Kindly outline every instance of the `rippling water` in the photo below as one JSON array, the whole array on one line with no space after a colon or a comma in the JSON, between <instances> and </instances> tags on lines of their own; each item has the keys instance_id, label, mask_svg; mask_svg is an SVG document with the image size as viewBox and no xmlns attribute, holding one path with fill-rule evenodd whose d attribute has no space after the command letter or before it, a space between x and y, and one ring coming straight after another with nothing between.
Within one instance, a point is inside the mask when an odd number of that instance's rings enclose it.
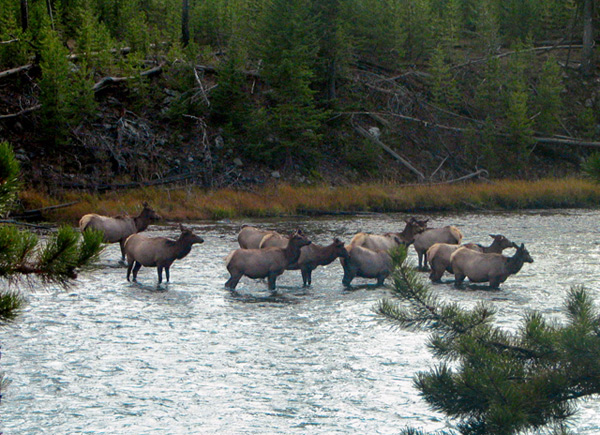
<instances>
[{"instance_id":1,"label":"rippling water","mask_svg":"<svg viewBox=\"0 0 600 435\"><path fill-rule=\"evenodd\" d=\"M272 298L263 282L243 278L235 294L223 289L228 275L222 259L237 246L236 235L242 222L199 223L192 226L206 241L171 268L171 283L157 287L156 269L142 268L138 276L139 284L127 283L124 268L116 267L120 248L113 244L102 255L103 268L82 274L70 291L51 289L28 294L28 308L13 326L1 330L3 351L0 365L12 382L5 391L1 408L3 434L73 434L77 433L136 434L346 433L393 434L408 425L433 430L451 427L452 422L429 409L411 383L415 373L436 364L426 348L427 333L398 330L372 312L377 301L388 294L386 288L374 289L367 280L355 279L353 291L346 291L341 284L342 269L338 262L313 271L313 286L303 290L300 271L288 271L278 279L278 295ZM434 289L443 297L469 305L484 299L498 310L498 323L509 329L517 328L524 312L533 308L560 320L563 299L571 284L585 284L600 304L598 226L600 211L573 210L553 212L433 215L429 226L458 225L468 241L490 244L489 233L502 233L515 242L524 243L535 260L493 292L478 288L453 289L449 276ZM248 222L286 232L300 225L316 243L329 244L335 235L347 242L357 231L399 231L404 215L380 215L343 218L294 219ZM574 421L578 434L594 434L600 431L598 399L583 402ZM177 236L179 230L174 226L152 228L149 234ZM412 247L409 254L417 261Z\"/></svg>"}]
</instances>

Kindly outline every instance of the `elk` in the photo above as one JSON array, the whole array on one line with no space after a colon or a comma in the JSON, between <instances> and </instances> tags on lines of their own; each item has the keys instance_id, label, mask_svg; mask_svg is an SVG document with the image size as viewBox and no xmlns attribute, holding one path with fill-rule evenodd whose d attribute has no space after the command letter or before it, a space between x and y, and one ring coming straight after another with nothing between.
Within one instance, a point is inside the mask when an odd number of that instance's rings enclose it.
<instances>
[{"instance_id":1,"label":"elk","mask_svg":"<svg viewBox=\"0 0 600 435\"><path fill-rule=\"evenodd\" d=\"M137 282L137 274L142 266L149 267L157 267L158 277L158 283L162 283L162 276L163 268L165 271L166 281L169 282L170 276L170 268L174 261L185 258L190 252L194 244L200 244L205 241L199 236L194 234L191 230L180 225L181 234L177 240L173 240L163 237L150 237L140 234L134 234L128 237L125 243L125 251L127 259L127 281L129 281L131 272L133 271L133 281Z\"/></svg>"},{"instance_id":2,"label":"elk","mask_svg":"<svg viewBox=\"0 0 600 435\"><path fill-rule=\"evenodd\" d=\"M437 243L431 246L427 251L427 260L431 268L430 278L432 282L439 282L445 270L453 274L450 264L450 255L462 246L479 252L488 253L502 253L504 249L513 248L517 248L517 245L509 240L503 235L489 235L494 239L490 246L485 247L481 245L473 243L468 243L463 245L453 244Z\"/></svg>"},{"instance_id":3,"label":"elk","mask_svg":"<svg viewBox=\"0 0 600 435\"><path fill-rule=\"evenodd\" d=\"M124 245L126 240L130 235L144 231L148 227L151 222L161 219L160 215L150 208L147 202L144 201L142 210L138 216L133 217L126 215L111 217L104 216L96 214L87 214L82 217L79 222L79 227L82 232L89 228L101 231L104 235L104 242L109 243L114 243L119 242L122 256L121 262L125 260L125 254Z\"/></svg>"},{"instance_id":4,"label":"elk","mask_svg":"<svg viewBox=\"0 0 600 435\"><path fill-rule=\"evenodd\" d=\"M273 247L258 249L246 249L242 248L234 250L226 259L226 266L231 276L225 284L225 287L234 290L242 276L247 276L252 279L267 278L269 290L274 291L276 287L276 279L280 275L292 264L296 263L300 256L300 251L303 246L309 245L311 241L303 235L301 231L297 230L289 237L289 242L287 248Z\"/></svg>"},{"instance_id":5,"label":"elk","mask_svg":"<svg viewBox=\"0 0 600 435\"><path fill-rule=\"evenodd\" d=\"M478 252L462 246L451 255L451 266L454 272L455 278L455 286L460 287L467 276L471 282L479 283L484 282L489 282L490 288L496 289L511 275L518 273L521 269L524 263L533 263L533 259L522 243L512 257L507 257L500 254Z\"/></svg>"}]
</instances>

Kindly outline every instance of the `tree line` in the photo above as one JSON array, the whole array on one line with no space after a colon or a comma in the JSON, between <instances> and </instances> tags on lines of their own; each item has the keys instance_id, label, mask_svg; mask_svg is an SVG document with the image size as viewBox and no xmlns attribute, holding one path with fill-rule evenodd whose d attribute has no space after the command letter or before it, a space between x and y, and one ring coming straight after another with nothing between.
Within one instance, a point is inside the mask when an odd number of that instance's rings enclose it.
<instances>
[{"instance_id":1,"label":"tree line","mask_svg":"<svg viewBox=\"0 0 600 435\"><path fill-rule=\"evenodd\" d=\"M582 78L595 72L593 28L597 13L591 0L214 0L203 1L185 0L0 0L0 64L4 70L34 63L42 72L30 89L32 101L39 103L40 123L46 143L63 144L73 140L72 129L96 116L99 98L93 85L102 77L128 78L129 99L140 101L165 97L145 81L140 73L159 66L167 87L177 93L161 117L176 126L192 119L210 119L210 126L221 130L229 147L249 159L276 165L298 164L305 167L329 154L341 155L349 164L368 171L378 150L367 140L343 134L358 113L380 113L394 121L414 119L451 127L461 136L445 139L448 146L458 147L462 166L483 167L497 174L526 169L530 155L540 139L559 135L589 141L596 137L597 103L572 104L565 79L575 67ZM217 75L211 87L197 78L198 66L212 67ZM408 140L391 127L389 140L395 147L405 147ZM432 149L434 156L444 150ZM433 139L424 140L429 148Z\"/></svg>"}]
</instances>

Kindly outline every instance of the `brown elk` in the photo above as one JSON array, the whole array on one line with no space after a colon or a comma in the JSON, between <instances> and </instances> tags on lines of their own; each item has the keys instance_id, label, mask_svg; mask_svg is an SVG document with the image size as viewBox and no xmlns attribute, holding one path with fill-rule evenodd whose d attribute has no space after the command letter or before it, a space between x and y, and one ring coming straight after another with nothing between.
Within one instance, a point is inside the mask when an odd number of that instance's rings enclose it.
<instances>
[{"instance_id":1,"label":"brown elk","mask_svg":"<svg viewBox=\"0 0 600 435\"><path fill-rule=\"evenodd\" d=\"M355 277L370 278L376 278L378 286L382 285L393 269L392 259L387 250L380 250L374 251L361 246L356 246L351 243L346 247L348 254L348 258L341 258L341 262L344 270L344 275L342 280L343 286L349 286Z\"/></svg>"},{"instance_id":2,"label":"brown elk","mask_svg":"<svg viewBox=\"0 0 600 435\"><path fill-rule=\"evenodd\" d=\"M318 245L314 243L301 248L301 252L297 262L288 266L288 270L295 270L300 269L301 271L304 286L310 286L312 279L312 271L316 269L319 266L324 266L330 264L337 258L348 258L348 253L343 243L339 239L335 238L332 244L325 246Z\"/></svg>"},{"instance_id":3,"label":"brown elk","mask_svg":"<svg viewBox=\"0 0 600 435\"><path fill-rule=\"evenodd\" d=\"M173 240L163 237L150 237L140 234L134 234L128 237L125 243L125 249L127 260L127 280L130 281L130 274L133 270L133 281L137 281L137 273L142 266L149 267L157 267L158 277L158 283L162 283L162 276L163 268L165 271L166 281L169 282L170 276L170 267L175 260L183 259L189 254L194 244L202 244L204 241L200 236L196 235L191 230L180 225L181 234L177 240Z\"/></svg>"},{"instance_id":4,"label":"brown elk","mask_svg":"<svg viewBox=\"0 0 600 435\"><path fill-rule=\"evenodd\" d=\"M265 230L252 226L244 224L241 229L238 235L238 243L242 249L258 249L263 238L270 234L280 234L276 232L271 230Z\"/></svg>"},{"instance_id":5,"label":"brown elk","mask_svg":"<svg viewBox=\"0 0 600 435\"><path fill-rule=\"evenodd\" d=\"M354 246L361 246L373 250L389 250L400 245L408 246L414 242L417 235L423 232L426 228L428 220L419 221L413 217L405 221L405 227L401 233L387 233L380 235L361 232L356 234L349 243Z\"/></svg>"},{"instance_id":6,"label":"brown elk","mask_svg":"<svg viewBox=\"0 0 600 435\"><path fill-rule=\"evenodd\" d=\"M429 248L436 243L457 244L461 243L463 235L456 227L452 226L445 226L447 227L427 229L415 236L414 246L418 256L418 268L424 271L427 267L427 259L425 255Z\"/></svg>"},{"instance_id":7,"label":"brown elk","mask_svg":"<svg viewBox=\"0 0 600 435\"><path fill-rule=\"evenodd\" d=\"M523 243L517 249L516 253L511 257L507 257L500 254L486 253L479 252L463 247L455 251L451 256L451 266L454 272L455 278L455 286L459 288L467 276L471 282L479 283L484 282L489 282L490 288L497 288L511 275L518 273L521 269L524 263L533 263L533 260Z\"/></svg>"},{"instance_id":8,"label":"brown elk","mask_svg":"<svg viewBox=\"0 0 600 435\"><path fill-rule=\"evenodd\" d=\"M126 215L123 216L109 217L96 214L87 214L82 217L79 222L79 227L82 232L89 228L102 231L104 235L104 242L109 243L114 243L119 242L123 261L125 260L124 242L131 235L145 230L151 222L161 219L161 217L144 201L142 210L138 216L133 217Z\"/></svg>"},{"instance_id":9,"label":"brown elk","mask_svg":"<svg viewBox=\"0 0 600 435\"><path fill-rule=\"evenodd\" d=\"M309 245L312 242L304 236L301 231L297 230L290 236L287 248L272 247L261 249L245 249L241 248L234 251L226 258L226 266L231 276L226 283L225 287L234 290L242 276L247 276L252 279L267 278L269 290L275 290L276 282L277 277L283 273L289 265L296 263L300 256L300 251L303 246Z\"/></svg>"},{"instance_id":10,"label":"brown elk","mask_svg":"<svg viewBox=\"0 0 600 435\"><path fill-rule=\"evenodd\" d=\"M427 259L431 268L430 279L434 282L439 281L443 275L444 271L453 272L450 265L450 255L462 246L479 252L488 253L502 253L504 249L513 248L517 248L517 245L502 235L489 235L494 239L490 246L485 247L474 243L468 243L463 245L453 244L437 243L431 246L427 251Z\"/></svg>"}]
</instances>

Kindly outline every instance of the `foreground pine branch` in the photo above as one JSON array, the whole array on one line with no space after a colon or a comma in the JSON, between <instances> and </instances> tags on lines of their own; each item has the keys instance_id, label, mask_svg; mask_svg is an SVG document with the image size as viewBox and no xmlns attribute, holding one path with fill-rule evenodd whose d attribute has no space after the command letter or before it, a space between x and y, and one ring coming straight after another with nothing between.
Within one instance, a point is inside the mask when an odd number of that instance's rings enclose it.
<instances>
[{"instance_id":1,"label":"foreground pine branch","mask_svg":"<svg viewBox=\"0 0 600 435\"><path fill-rule=\"evenodd\" d=\"M400 251L393 254L397 266L394 276L394 300L384 299L376 307L377 312L404 328L427 328L433 331L428 344L436 357L443 358L443 362L428 372L421 372L416 375L415 385L433 409L440 411L457 420L457 430L463 434L512 434L552 427L555 433L566 433L565 424L575 411L577 399L598 395L600 391L600 314L584 287L573 287L568 293L565 305L566 323L562 324L547 322L540 313L528 313L518 333L506 332L493 325L495 311L483 304L469 310L439 300L406 260L406 251ZM408 428L404 434L416 434L421 432Z\"/></svg>"}]
</instances>

